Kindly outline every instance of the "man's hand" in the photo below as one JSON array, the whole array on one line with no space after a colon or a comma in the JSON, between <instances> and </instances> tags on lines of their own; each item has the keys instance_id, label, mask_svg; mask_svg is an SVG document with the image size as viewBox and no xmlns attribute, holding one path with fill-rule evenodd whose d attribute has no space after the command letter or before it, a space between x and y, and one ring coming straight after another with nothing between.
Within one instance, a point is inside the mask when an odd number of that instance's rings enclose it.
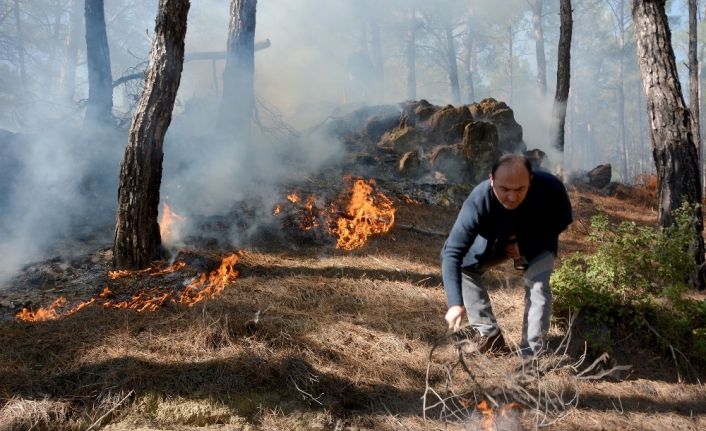
<instances>
[{"instance_id":1,"label":"man's hand","mask_svg":"<svg viewBox=\"0 0 706 431\"><path fill-rule=\"evenodd\" d=\"M505 247L505 252L508 257L512 259L516 259L520 258L521 255L519 249L516 238L512 236L509 240L509 241Z\"/></svg>"},{"instance_id":2,"label":"man's hand","mask_svg":"<svg viewBox=\"0 0 706 431\"><path fill-rule=\"evenodd\" d=\"M448 309L445 318L449 326L449 329L453 329L454 332L460 329L466 314L466 310L464 306L458 305L454 305Z\"/></svg>"}]
</instances>

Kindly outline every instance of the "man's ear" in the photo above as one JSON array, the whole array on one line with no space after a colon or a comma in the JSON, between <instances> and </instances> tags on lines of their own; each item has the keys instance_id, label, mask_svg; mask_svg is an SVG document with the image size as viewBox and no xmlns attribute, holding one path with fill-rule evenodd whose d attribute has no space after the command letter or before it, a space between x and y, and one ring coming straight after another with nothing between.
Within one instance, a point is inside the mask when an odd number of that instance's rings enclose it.
<instances>
[{"instance_id":1,"label":"man's ear","mask_svg":"<svg viewBox=\"0 0 706 431\"><path fill-rule=\"evenodd\" d=\"M490 186L493 187L494 183L494 179L492 173L490 174L489 175Z\"/></svg>"}]
</instances>

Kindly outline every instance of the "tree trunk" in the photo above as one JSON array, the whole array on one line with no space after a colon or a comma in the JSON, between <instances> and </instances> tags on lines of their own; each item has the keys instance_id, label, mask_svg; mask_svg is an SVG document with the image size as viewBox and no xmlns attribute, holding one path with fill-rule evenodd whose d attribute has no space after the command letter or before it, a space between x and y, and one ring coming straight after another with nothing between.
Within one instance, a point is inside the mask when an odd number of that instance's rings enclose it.
<instances>
[{"instance_id":1,"label":"tree trunk","mask_svg":"<svg viewBox=\"0 0 706 431\"><path fill-rule=\"evenodd\" d=\"M554 146L563 153L565 140L564 133L566 114L566 107L570 89L570 70L571 48L572 30L573 24L571 0L560 0L560 34L557 61L557 81L553 111L554 121L557 128Z\"/></svg>"},{"instance_id":2,"label":"tree trunk","mask_svg":"<svg viewBox=\"0 0 706 431\"><path fill-rule=\"evenodd\" d=\"M620 143L622 152L621 163L622 178L624 183L629 183L630 179L628 171L629 151L626 137L625 118L624 72L625 67L624 63L625 33L624 0L619 0L619 9L617 18L618 24L618 37L619 59L618 82L617 94L618 100L618 113L620 133Z\"/></svg>"},{"instance_id":3,"label":"tree trunk","mask_svg":"<svg viewBox=\"0 0 706 431\"><path fill-rule=\"evenodd\" d=\"M62 69L60 81L60 95L62 102L68 105L73 103L75 88L76 74L76 70L78 59L79 40L81 35L81 19L82 15L80 12L82 8L81 0L72 0L71 5L69 28L65 48L65 57Z\"/></svg>"},{"instance_id":4,"label":"tree trunk","mask_svg":"<svg viewBox=\"0 0 706 431\"><path fill-rule=\"evenodd\" d=\"M509 102L510 106L514 105L513 97L514 95L514 36L512 23L509 23L507 28L509 40L508 55L509 53L508 60L509 86Z\"/></svg>"},{"instance_id":5,"label":"tree trunk","mask_svg":"<svg viewBox=\"0 0 706 431\"><path fill-rule=\"evenodd\" d=\"M542 23L543 0L535 0L531 3L533 18L532 16L534 38L535 40L537 69L537 78L538 88L541 96L545 96L547 87L546 72L546 58L544 46L544 39Z\"/></svg>"},{"instance_id":6,"label":"tree trunk","mask_svg":"<svg viewBox=\"0 0 706 431\"><path fill-rule=\"evenodd\" d=\"M89 90L85 122L89 124L96 122L104 124L109 124L112 117L112 81L110 57L106 29L103 0L85 0L85 31L88 72Z\"/></svg>"},{"instance_id":7,"label":"tree trunk","mask_svg":"<svg viewBox=\"0 0 706 431\"><path fill-rule=\"evenodd\" d=\"M701 192L698 169L698 156L692 134L690 113L683 98L671 42L671 35L665 11L664 0L634 0L632 12L638 51L638 58L646 100L651 132L652 147L658 178L659 219L662 226L670 226L674 221L672 212L686 202L693 204L701 204ZM702 212L699 206L695 211L694 236L690 249L695 261L697 270L688 276L692 285L700 289L706 287L706 272L704 268L704 250Z\"/></svg>"},{"instance_id":8,"label":"tree trunk","mask_svg":"<svg viewBox=\"0 0 706 431\"><path fill-rule=\"evenodd\" d=\"M447 45L447 55L448 75L450 91L453 105L457 105L460 104L460 89L458 75L458 69L455 44L453 34L453 30L450 23L447 23L444 27Z\"/></svg>"},{"instance_id":9,"label":"tree trunk","mask_svg":"<svg viewBox=\"0 0 706 431\"><path fill-rule=\"evenodd\" d=\"M690 92L689 103L692 121L692 131L693 139L697 149L697 153L701 159L701 148L702 146L700 134L700 105L699 82L699 64L697 56L697 0L689 0L689 78ZM703 169L701 163L699 163L699 178L701 178Z\"/></svg>"},{"instance_id":10,"label":"tree trunk","mask_svg":"<svg viewBox=\"0 0 706 431\"><path fill-rule=\"evenodd\" d=\"M129 140L121 166L113 262L115 267L121 269L133 269L146 267L151 261L160 256L161 242L158 221L158 209L163 157L162 147L165 134L169 125L183 67L184 44L190 0L160 0L156 20L155 35L150 55L150 66L147 72L145 86L130 129Z\"/></svg>"},{"instance_id":11,"label":"tree trunk","mask_svg":"<svg viewBox=\"0 0 706 431\"><path fill-rule=\"evenodd\" d=\"M22 24L20 14L20 9L19 0L14 0L14 15L16 27L16 46L18 58L19 77L22 88L22 93L26 92L28 83L27 80L26 70L24 54L25 54L24 41L24 37L22 29Z\"/></svg>"},{"instance_id":12,"label":"tree trunk","mask_svg":"<svg viewBox=\"0 0 706 431\"><path fill-rule=\"evenodd\" d=\"M409 10L408 27L406 37L406 56L407 78L407 100L416 100L416 28L417 28L415 7L412 3Z\"/></svg>"},{"instance_id":13,"label":"tree trunk","mask_svg":"<svg viewBox=\"0 0 706 431\"><path fill-rule=\"evenodd\" d=\"M470 16L467 23L467 31L465 43L465 50L463 59L466 88L466 98L465 103L470 104L475 100L475 94L473 74L475 68L474 43L473 25Z\"/></svg>"},{"instance_id":14,"label":"tree trunk","mask_svg":"<svg viewBox=\"0 0 706 431\"><path fill-rule=\"evenodd\" d=\"M232 0L231 4L226 64L223 73L223 94L219 120L219 129L223 136L233 137L244 142L249 142L251 133L251 124L254 107L254 43L256 23L256 8L257 0Z\"/></svg>"}]
</instances>

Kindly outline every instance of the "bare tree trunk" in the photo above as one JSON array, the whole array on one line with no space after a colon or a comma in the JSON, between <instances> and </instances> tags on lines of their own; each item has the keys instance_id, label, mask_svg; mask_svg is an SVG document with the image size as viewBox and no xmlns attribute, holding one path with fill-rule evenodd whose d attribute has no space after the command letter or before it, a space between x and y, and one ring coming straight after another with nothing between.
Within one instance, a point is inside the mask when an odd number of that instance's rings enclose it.
<instances>
[{"instance_id":1,"label":"bare tree trunk","mask_svg":"<svg viewBox=\"0 0 706 431\"><path fill-rule=\"evenodd\" d=\"M697 0L689 0L689 78L690 92L689 103L692 119L692 129L693 139L697 149L697 153L701 160L702 146L700 132L700 105L699 82L699 64L697 56L697 48L698 42L697 29ZM699 165L699 178L701 178L703 170L701 162Z\"/></svg>"},{"instance_id":2,"label":"bare tree trunk","mask_svg":"<svg viewBox=\"0 0 706 431\"><path fill-rule=\"evenodd\" d=\"M544 39L542 23L543 4L543 0L534 0L531 4L532 14L533 30L536 50L537 78L538 88L541 96L545 96L547 88L546 71L546 58L544 46Z\"/></svg>"},{"instance_id":3,"label":"bare tree trunk","mask_svg":"<svg viewBox=\"0 0 706 431\"><path fill-rule=\"evenodd\" d=\"M250 141L251 124L254 108L254 42L256 23L256 8L257 0L232 0L231 4L227 56L223 77L223 95L219 120L219 130L226 136L231 136L246 142Z\"/></svg>"},{"instance_id":4,"label":"bare tree trunk","mask_svg":"<svg viewBox=\"0 0 706 431\"><path fill-rule=\"evenodd\" d=\"M417 27L416 12L413 2L409 9L408 27L406 37L406 57L407 79L407 87L406 96L408 100L416 100L416 31Z\"/></svg>"},{"instance_id":5,"label":"bare tree trunk","mask_svg":"<svg viewBox=\"0 0 706 431\"><path fill-rule=\"evenodd\" d=\"M628 146L626 138L625 117L624 73L624 67L625 29L624 4L624 0L620 0L617 20L618 24L619 71L618 72L618 111L620 134L620 143L622 151L621 164L622 175L624 183L630 183L630 178L628 172L628 167L629 155Z\"/></svg>"},{"instance_id":6,"label":"bare tree trunk","mask_svg":"<svg viewBox=\"0 0 706 431\"><path fill-rule=\"evenodd\" d=\"M472 21L470 16L467 23L467 30L465 42L465 49L463 61L466 87L466 94L465 103L470 104L475 100L475 93L473 75L475 67L474 46L474 37Z\"/></svg>"},{"instance_id":7,"label":"bare tree trunk","mask_svg":"<svg viewBox=\"0 0 706 431\"><path fill-rule=\"evenodd\" d=\"M184 44L190 0L160 0L156 19L155 36L150 55L150 66L146 75L145 87L131 125L129 140L121 167L113 262L116 268L142 268L161 255L161 241L158 222L158 209L163 157L163 140L170 122L183 66Z\"/></svg>"},{"instance_id":8,"label":"bare tree trunk","mask_svg":"<svg viewBox=\"0 0 706 431\"><path fill-rule=\"evenodd\" d=\"M510 106L513 106L514 86L514 35L513 30L512 23L508 23L509 49L508 63L509 83L509 102Z\"/></svg>"},{"instance_id":9,"label":"bare tree trunk","mask_svg":"<svg viewBox=\"0 0 706 431\"><path fill-rule=\"evenodd\" d=\"M447 61L449 85L451 95L452 103L456 105L460 104L460 88L458 74L458 69L455 44L451 23L445 23L444 28L447 46Z\"/></svg>"},{"instance_id":10,"label":"bare tree trunk","mask_svg":"<svg viewBox=\"0 0 706 431\"><path fill-rule=\"evenodd\" d=\"M20 82L22 86L22 93L26 92L28 83L26 72L25 59L24 37L22 29L22 23L20 15L20 9L19 0L14 0L14 15L16 27L16 44L18 59L19 72Z\"/></svg>"},{"instance_id":11,"label":"bare tree trunk","mask_svg":"<svg viewBox=\"0 0 706 431\"><path fill-rule=\"evenodd\" d=\"M658 177L659 220L662 226L671 226L674 221L672 212L686 202L693 204L701 204L701 190L699 178L698 159L691 128L691 117L683 98L671 42L671 35L665 11L664 0L634 0L632 12L638 51L638 57L650 123L653 153ZM702 214L701 208L697 207L694 216L694 235L690 249L694 258L697 270L689 276L691 285L700 289L706 287L706 272L704 268L704 250Z\"/></svg>"},{"instance_id":12,"label":"bare tree trunk","mask_svg":"<svg viewBox=\"0 0 706 431\"><path fill-rule=\"evenodd\" d=\"M67 104L72 104L75 90L76 70L78 59L79 40L81 35L82 0L72 0L71 4L69 28L65 48L65 58L62 67L60 82L60 96L62 101Z\"/></svg>"},{"instance_id":13,"label":"bare tree trunk","mask_svg":"<svg viewBox=\"0 0 706 431\"><path fill-rule=\"evenodd\" d=\"M89 124L96 122L108 125L112 117L112 79L110 57L106 29L103 0L85 0L85 17L87 58L89 90L85 122Z\"/></svg>"},{"instance_id":14,"label":"bare tree trunk","mask_svg":"<svg viewBox=\"0 0 706 431\"><path fill-rule=\"evenodd\" d=\"M570 70L571 48L572 31L573 25L571 0L560 0L560 33L557 64L557 83L553 111L554 120L557 128L554 146L563 153L564 147L564 133L566 114L566 107L570 89Z\"/></svg>"}]
</instances>

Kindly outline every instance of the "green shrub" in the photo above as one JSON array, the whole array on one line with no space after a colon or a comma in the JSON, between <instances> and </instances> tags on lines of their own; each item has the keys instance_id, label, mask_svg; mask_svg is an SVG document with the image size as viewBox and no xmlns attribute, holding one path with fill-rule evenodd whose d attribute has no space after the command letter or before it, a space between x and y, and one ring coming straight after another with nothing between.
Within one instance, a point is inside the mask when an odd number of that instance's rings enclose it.
<instances>
[{"instance_id":1,"label":"green shrub","mask_svg":"<svg viewBox=\"0 0 706 431\"><path fill-rule=\"evenodd\" d=\"M576 253L566 257L552 276L552 286L555 298L555 311L560 312L572 309L580 310L592 329L583 334L590 343L599 344L600 348L610 350L604 335L604 328L623 328L644 329L648 324L663 336L659 341L665 348L667 341L694 358L703 358L706 353L706 302L688 298L688 276L695 268L695 264L689 253L695 211L686 204L674 212L675 223L670 227L662 229L638 225L633 222L623 222L616 226L611 224L606 216L602 214L592 218L590 239L595 245L594 253Z\"/></svg>"}]
</instances>

